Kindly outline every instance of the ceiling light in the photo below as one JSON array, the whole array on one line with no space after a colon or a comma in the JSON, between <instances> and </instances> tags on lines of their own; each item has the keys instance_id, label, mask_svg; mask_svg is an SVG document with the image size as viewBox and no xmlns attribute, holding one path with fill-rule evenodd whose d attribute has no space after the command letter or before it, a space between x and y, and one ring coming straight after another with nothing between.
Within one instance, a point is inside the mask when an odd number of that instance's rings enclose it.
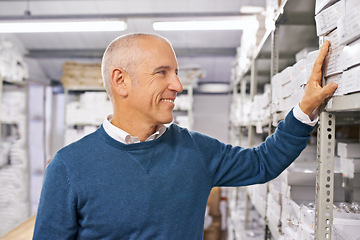
<instances>
[{"instance_id":1,"label":"ceiling light","mask_svg":"<svg viewBox=\"0 0 360 240\"><path fill-rule=\"evenodd\" d=\"M89 32L112 31L124 31L127 27L126 22L122 21L117 21L113 20L111 21L56 21L39 21L35 22L31 21L13 22L0 22L0 33L36 33L65 32Z\"/></svg>"},{"instance_id":2,"label":"ceiling light","mask_svg":"<svg viewBox=\"0 0 360 240\"><path fill-rule=\"evenodd\" d=\"M252 27L256 27L257 23L249 18L243 18L241 19L232 20L204 21L182 21L160 22L154 22L153 25L154 30L163 31L171 31L194 30L242 30L246 28Z\"/></svg>"}]
</instances>

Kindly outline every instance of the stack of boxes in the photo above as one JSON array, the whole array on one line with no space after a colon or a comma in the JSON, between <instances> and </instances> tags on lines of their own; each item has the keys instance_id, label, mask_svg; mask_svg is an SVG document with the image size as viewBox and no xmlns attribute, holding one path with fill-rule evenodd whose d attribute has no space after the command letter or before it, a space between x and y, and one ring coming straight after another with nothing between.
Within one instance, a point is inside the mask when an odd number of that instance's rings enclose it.
<instances>
[{"instance_id":1,"label":"stack of boxes","mask_svg":"<svg viewBox=\"0 0 360 240\"><path fill-rule=\"evenodd\" d=\"M27 100L26 87L22 84L28 76L28 69L20 52L15 44L3 38L0 38L0 81L5 81L13 84L6 84L0 91L0 123L1 127L0 146L0 217L1 221L0 228L0 236L1 236L24 221L29 217L30 213L29 178L29 171L27 137L27 108L26 104Z\"/></svg>"},{"instance_id":2,"label":"stack of boxes","mask_svg":"<svg viewBox=\"0 0 360 240\"><path fill-rule=\"evenodd\" d=\"M281 215L280 224L284 239L288 238L295 239L313 239L309 237L314 236L315 218L315 195L316 173L316 149L316 145L309 145L294 163L280 175L281 183ZM342 176L340 172L334 172L334 201L344 202L345 198L345 190L342 186Z\"/></svg>"},{"instance_id":3,"label":"stack of boxes","mask_svg":"<svg viewBox=\"0 0 360 240\"><path fill-rule=\"evenodd\" d=\"M338 84L339 86L334 95L343 95L355 92L360 91L360 84L358 80L360 76L360 56L360 2L355 0L325 1L326 0L316 1L316 17L315 17L318 36L322 36L331 43L330 49L325 61L324 73L327 83L334 82Z\"/></svg>"},{"instance_id":4,"label":"stack of boxes","mask_svg":"<svg viewBox=\"0 0 360 240\"><path fill-rule=\"evenodd\" d=\"M103 84L101 72L101 63L88 63L70 62L66 62L62 65L63 71L63 76L61 77L61 81L64 87L68 88L77 87L96 88L103 89Z\"/></svg>"},{"instance_id":5,"label":"stack of boxes","mask_svg":"<svg viewBox=\"0 0 360 240\"><path fill-rule=\"evenodd\" d=\"M238 187L236 188L230 188L228 191L228 209L229 214L227 224L227 239L240 239L257 240L264 239L264 228L265 224L263 216L259 216L259 214L256 209L252 208L248 208L247 203L247 188L243 187Z\"/></svg>"},{"instance_id":6,"label":"stack of boxes","mask_svg":"<svg viewBox=\"0 0 360 240\"><path fill-rule=\"evenodd\" d=\"M314 63L318 53L318 50L307 53L306 58L299 58L297 62L293 66L289 66L279 73L273 76L271 80L272 93L271 108L271 113L273 114L281 112L287 112L297 104L300 100L303 94L305 85L310 76L312 69ZM305 48L302 52L307 52Z\"/></svg>"},{"instance_id":7,"label":"stack of boxes","mask_svg":"<svg viewBox=\"0 0 360 240\"><path fill-rule=\"evenodd\" d=\"M327 83L334 82L338 84L338 88L334 95L339 96L349 94L360 91L360 28L360 2L357 0L342 0L338 1L322 0L316 0L316 19L317 34L325 39L330 41L331 45L329 52L325 60L324 74ZM332 227L332 237L339 239L357 239L360 225L360 211L351 211L348 205L354 205L359 209L358 203L360 200L360 178L357 173L360 169L360 143L352 143L338 142L337 149L338 159L340 159L340 170L345 178L351 181L344 181L351 186L347 186L344 199L352 204L342 202L338 204L334 211L334 219ZM331 101L327 106L331 109Z\"/></svg>"},{"instance_id":8,"label":"stack of boxes","mask_svg":"<svg viewBox=\"0 0 360 240\"><path fill-rule=\"evenodd\" d=\"M346 178L351 179L352 185L353 185L352 192L348 198L351 201L360 202L360 143L344 142L337 142L337 154L340 159L340 167L341 171Z\"/></svg>"},{"instance_id":9,"label":"stack of boxes","mask_svg":"<svg viewBox=\"0 0 360 240\"><path fill-rule=\"evenodd\" d=\"M71 143L79 139L89 133L93 132L103 121L105 117L113 112L111 102L108 98L106 92L86 92L81 94L78 100L70 101L66 106L66 117L65 122L67 126L65 133L65 144Z\"/></svg>"},{"instance_id":10,"label":"stack of boxes","mask_svg":"<svg viewBox=\"0 0 360 240\"><path fill-rule=\"evenodd\" d=\"M12 42L1 36L0 41L0 78L4 79L9 82L24 82L29 76L28 67L18 46L17 46Z\"/></svg>"}]
</instances>

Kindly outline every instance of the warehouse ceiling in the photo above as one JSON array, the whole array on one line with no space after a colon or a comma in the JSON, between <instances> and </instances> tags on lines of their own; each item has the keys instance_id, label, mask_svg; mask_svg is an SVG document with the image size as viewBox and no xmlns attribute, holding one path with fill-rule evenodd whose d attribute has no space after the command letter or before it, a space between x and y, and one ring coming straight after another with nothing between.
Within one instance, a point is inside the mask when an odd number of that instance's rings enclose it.
<instances>
[{"instance_id":1,"label":"warehouse ceiling","mask_svg":"<svg viewBox=\"0 0 360 240\"><path fill-rule=\"evenodd\" d=\"M61 65L66 61L93 62L99 62L103 52L110 41L121 34L133 32L150 32L162 35L171 41L177 54L180 66L196 66L201 68L206 72L205 77L199 82L229 82L231 65L235 59L236 49L240 44L241 30L203 31L154 31L151 24L155 21L174 20L201 20L239 18L241 6L260 6L265 7L266 0L143 0L46 0L38 0L22 1L14 0L8 1L0 0L0 21L27 19L109 19L119 18L126 20L128 28L122 32L93 32L71 33L22 33L12 34L11 37L19 40L24 46L26 50L26 56L31 59L35 59L50 81L59 81L62 74Z\"/></svg>"}]
</instances>

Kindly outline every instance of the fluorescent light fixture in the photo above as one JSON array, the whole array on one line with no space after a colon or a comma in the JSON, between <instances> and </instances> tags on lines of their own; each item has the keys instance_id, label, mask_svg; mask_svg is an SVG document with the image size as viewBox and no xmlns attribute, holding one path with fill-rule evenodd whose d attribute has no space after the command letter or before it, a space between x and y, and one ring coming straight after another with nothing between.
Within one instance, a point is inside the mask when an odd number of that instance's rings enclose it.
<instances>
[{"instance_id":1,"label":"fluorescent light fixture","mask_svg":"<svg viewBox=\"0 0 360 240\"><path fill-rule=\"evenodd\" d=\"M182 21L160 22L154 22L153 25L154 30L163 31L167 31L200 30L242 30L251 27L258 27L257 22L250 18L242 18L244 19L229 20L225 20L193 21Z\"/></svg>"},{"instance_id":2,"label":"fluorescent light fixture","mask_svg":"<svg viewBox=\"0 0 360 240\"><path fill-rule=\"evenodd\" d=\"M0 33L40 33L63 32L89 32L112 31L124 31L127 27L126 22L113 20L109 21L103 20L105 21L50 21L37 21L7 22L0 22Z\"/></svg>"}]
</instances>

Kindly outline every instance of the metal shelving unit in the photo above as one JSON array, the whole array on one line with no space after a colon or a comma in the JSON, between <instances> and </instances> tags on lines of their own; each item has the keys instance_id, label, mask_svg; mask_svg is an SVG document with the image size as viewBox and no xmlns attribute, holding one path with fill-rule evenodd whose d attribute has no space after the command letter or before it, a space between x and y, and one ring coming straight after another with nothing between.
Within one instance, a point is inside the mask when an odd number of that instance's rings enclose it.
<instances>
[{"instance_id":1,"label":"metal shelving unit","mask_svg":"<svg viewBox=\"0 0 360 240\"><path fill-rule=\"evenodd\" d=\"M252 59L244 75L239 76L233 87L234 99L238 93L239 88L243 99L245 95L246 84L250 84L250 99L253 100L260 83L259 79L264 75L268 75L269 79L281 70L294 63L294 59L288 59L295 56L296 52L305 47L313 47L319 45L319 39L316 35L314 17L315 0L299 1L292 0L282 1L280 9L274 19L274 29L267 30L259 45L254 52ZM360 121L360 92L346 95L333 97L325 104L321 107L320 116L319 127L317 131L317 159L316 182L315 211L315 239L331 239L331 230L333 222L334 168L335 142L335 126L338 124L358 124ZM267 225L265 231L265 239L270 239L270 235L277 240L282 235L278 227L273 223L269 222L260 207L255 205L255 209L264 217ZM288 111L271 114L269 133L271 133L272 125L276 126L277 122L284 119ZM253 144L254 129L255 123L249 123L248 127L249 147ZM250 73L250 83L246 78ZM267 124L262 124L263 128ZM252 202L250 198L248 201Z\"/></svg>"},{"instance_id":2,"label":"metal shelving unit","mask_svg":"<svg viewBox=\"0 0 360 240\"><path fill-rule=\"evenodd\" d=\"M331 239L331 229L333 222L333 205L334 183L334 167L335 145L335 127L337 123L336 118L341 115L342 119L348 115L351 120L354 116L360 119L360 93L355 93L353 94L333 97L327 104L326 106L320 114L320 121L318 130L317 145L317 162L316 185L316 189L315 234L315 239ZM343 123L347 121L342 120Z\"/></svg>"},{"instance_id":3,"label":"metal shelving unit","mask_svg":"<svg viewBox=\"0 0 360 240\"><path fill-rule=\"evenodd\" d=\"M266 31L264 36L259 45L254 52L251 63L243 76L238 77L233 86L234 94L238 94L237 88L240 87L241 94L245 94L246 85L250 84L250 99L253 100L260 83L259 79L264 75L268 75L268 82L270 82L271 77L287 67L295 63L295 53L306 47L313 47L318 46L319 40L316 34L314 16L315 0L299 1L291 0L287 0L282 2L279 10L274 19L274 28ZM360 92L352 95L335 97L330 100L325 110L321 113L318 134L318 148L316 194L316 239L331 239L333 189L333 164L335 145L334 135L335 127L335 118L334 113L348 111L358 111L360 108ZM265 217L267 225L265 231L265 238L270 239L270 234L277 240L281 234L278 227L268 221ZM273 113L269 123L269 135L272 131L272 126L276 126L279 121L284 119L288 111ZM255 124L250 123L248 129L248 138L249 147L253 145L254 128ZM250 72L250 82L245 78ZM267 124L262 124L263 128ZM256 205L255 209L260 209Z\"/></svg>"},{"instance_id":4,"label":"metal shelving unit","mask_svg":"<svg viewBox=\"0 0 360 240\"><path fill-rule=\"evenodd\" d=\"M193 112L193 103L194 99L193 96L193 92L194 86L191 84L185 84L187 85L183 85L183 91L187 92L186 93L182 93L179 95L185 95L189 98L190 104L189 103L189 108L182 110L183 109L178 110L174 110L174 121L178 112L180 116L181 111L182 113L183 111L188 118L188 129L191 130L193 126L194 121Z\"/></svg>"}]
</instances>

